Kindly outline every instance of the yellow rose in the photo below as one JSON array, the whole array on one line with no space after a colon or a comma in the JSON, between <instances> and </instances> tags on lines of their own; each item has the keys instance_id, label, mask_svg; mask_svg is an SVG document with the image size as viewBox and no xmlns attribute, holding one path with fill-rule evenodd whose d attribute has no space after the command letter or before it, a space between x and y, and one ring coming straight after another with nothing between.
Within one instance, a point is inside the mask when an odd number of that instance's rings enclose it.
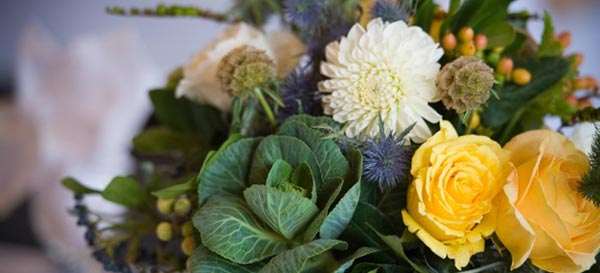
<instances>
[{"instance_id":1,"label":"yellow rose","mask_svg":"<svg viewBox=\"0 0 600 273\"><path fill-rule=\"evenodd\" d=\"M407 210L402 211L403 220L409 231L416 234L434 253L443 258L448 257L455 260L455 266L459 269L467 265L472 255L484 251L484 237L491 236L496 226L493 200L500 191L510 170L508 153L502 150L501 146L487 137L474 135L458 136L455 130L449 122L441 121L441 130L419 147L413 156L411 172L414 178L408 190L407 203Z\"/></svg>"},{"instance_id":2,"label":"yellow rose","mask_svg":"<svg viewBox=\"0 0 600 273\"><path fill-rule=\"evenodd\" d=\"M529 257L535 266L551 272L581 272L591 267L595 261L595 256L600 246L600 210L581 196L577 189L578 182L588 169L589 163L585 154L577 150L571 142L558 133L548 130L528 131L515 137L503 148L510 152L511 160L517 168L509 176L503 190L498 199L498 225L496 231L497 235L512 255L512 268L520 267Z\"/></svg>"}]
</instances>

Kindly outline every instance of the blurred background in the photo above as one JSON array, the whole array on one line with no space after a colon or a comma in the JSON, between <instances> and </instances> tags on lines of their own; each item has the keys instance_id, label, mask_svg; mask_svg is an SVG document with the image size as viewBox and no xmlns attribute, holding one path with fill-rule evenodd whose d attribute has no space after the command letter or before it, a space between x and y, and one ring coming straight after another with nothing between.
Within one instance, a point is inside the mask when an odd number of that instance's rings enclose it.
<instances>
[{"instance_id":1,"label":"blurred background","mask_svg":"<svg viewBox=\"0 0 600 273\"><path fill-rule=\"evenodd\" d=\"M83 230L75 226L76 219L66 213L74 202L71 194L61 188L59 181L64 176L73 176L95 188L103 188L114 175L127 174L130 167L129 141L143 125L150 111L150 103L146 95L150 88L162 85L167 74L175 67L184 64L225 26L202 19L177 19L111 16L105 13L105 7L110 5L153 7L161 1L44 0L6 1L0 12L0 162L0 273L103 272L90 258L83 239ZM600 0L522 0L512 4L515 11L526 9L541 16L546 9L552 14L557 32L572 31L572 43L567 53L584 53L582 75L600 77L600 54L598 50L600 17ZM230 3L226 0L181 0L170 4L194 5L217 11L225 11ZM536 21L529 26L534 37L540 37L543 23ZM104 211L117 212L119 208L102 203Z\"/></svg>"}]
</instances>

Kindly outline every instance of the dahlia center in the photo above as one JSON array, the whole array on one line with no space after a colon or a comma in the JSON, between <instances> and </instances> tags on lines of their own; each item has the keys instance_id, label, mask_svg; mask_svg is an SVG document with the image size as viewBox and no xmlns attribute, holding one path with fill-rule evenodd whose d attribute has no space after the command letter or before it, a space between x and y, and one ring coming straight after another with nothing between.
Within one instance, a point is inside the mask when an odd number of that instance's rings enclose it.
<instances>
[{"instance_id":1,"label":"dahlia center","mask_svg":"<svg viewBox=\"0 0 600 273\"><path fill-rule=\"evenodd\" d=\"M388 105L397 103L404 95L404 90L403 92L400 78L390 69L383 69L371 68L362 71L355 83L357 90L358 99L366 105L376 108L387 108Z\"/></svg>"}]
</instances>

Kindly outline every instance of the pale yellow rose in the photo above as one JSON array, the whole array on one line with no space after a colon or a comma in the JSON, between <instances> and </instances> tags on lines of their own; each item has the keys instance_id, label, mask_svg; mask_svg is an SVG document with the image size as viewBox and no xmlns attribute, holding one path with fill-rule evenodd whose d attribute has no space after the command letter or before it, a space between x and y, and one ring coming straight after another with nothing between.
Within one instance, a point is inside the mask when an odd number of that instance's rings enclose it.
<instances>
[{"instance_id":1,"label":"pale yellow rose","mask_svg":"<svg viewBox=\"0 0 600 273\"><path fill-rule=\"evenodd\" d=\"M472 255L484 250L485 238L493 233L495 228L495 210L492 202L504 185L506 176L510 171L508 153L502 150L500 145L487 137L474 135L458 136L455 130L449 122L441 121L441 130L419 147L413 157L411 173L414 178L408 189L407 210L402 211L403 220L409 231L416 234L434 253L443 258L448 257L455 260L455 266L459 269L467 265Z\"/></svg>"},{"instance_id":2,"label":"pale yellow rose","mask_svg":"<svg viewBox=\"0 0 600 273\"><path fill-rule=\"evenodd\" d=\"M217 68L224 56L234 49L247 45L265 51L267 55L273 59L278 66L278 77L283 77L300 62L301 56L306 50L304 45L293 33L282 31L273 33L268 36L259 30L245 23L237 23L230 26L197 55L184 67L183 77L176 90L176 94L179 98L183 96L193 101L212 105L223 111L229 111L233 98L223 90L217 76Z\"/></svg>"},{"instance_id":3,"label":"pale yellow rose","mask_svg":"<svg viewBox=\"0 0 600 273\"><path fill-rule=\"evenodd\" d=\"M589 161L585 154L575 148L573 144L559 133L548 130L536 130L517 135L503 148L510 152L512 162L517 168L507 179L508 181L498 199L498 225L495 231L502 242L512 255L512 268L520 267L529 257L534 265L542 269L553 272L581 272L591 267L595 261L595 256L600 247L600 210L581 196L577 189L578 182L589 168Z\"/></svg>"}]
</instances>

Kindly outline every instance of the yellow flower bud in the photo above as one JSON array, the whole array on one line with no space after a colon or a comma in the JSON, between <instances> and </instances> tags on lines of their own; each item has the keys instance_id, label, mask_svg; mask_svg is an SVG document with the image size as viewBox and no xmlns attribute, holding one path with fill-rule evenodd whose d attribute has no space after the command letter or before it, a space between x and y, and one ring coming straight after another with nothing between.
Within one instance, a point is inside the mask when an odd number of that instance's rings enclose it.
<instances>
[{"instance_id":1,"label":"yellow flower bud","mask_svg":"<svg viewBox=\"0 0 600 273\"><path fill-rule=\"evenodd\" d=\"M175 203L175 213L180 216L184 216L188 214L190 212L191 208L191 202L185 197L180 197Z\"/></svg>"},{"instance_id":2,"label":"yellow flower bud","mask_svg":"<svg viewBox=\"0 0 600 273\"><path fill-rule=\"evenodd\" d=\"M513 82L518 85L526 85L530 83L532 77L529 71L525 69L519 68L520 69L515 69L512 73Z\"/></svg>"},{"instance_id":3,"label":"yellow flower bud","mask_svg":"<svg viewBox=\"0 0 600 273\"><path fill-rule=\"evenodd\" d=\"M185 237L183 241L181 243L181 249L183 253L187 256L189 256L193 255L193 253L196 247L196 244L194 238L190 236L191 237Z\"/></svg>"},{"instance_id":4,"label":"yellow flower bud","mask_svg":"<svg viewBox=\"0 0 600 273\"><path fill-rule=\"evenodd\" d=\"M474 37L474 30L470 27L463 27L459 32L458 36L461 42L467 43L472 41Z\"/></svg>"},{"instance_id":5,"label":"yellow flower bud","mask_svg":"<svg viewBox=\"0 0 600 273\"><path fill-rule=\"evenodd\" d=\"M159 240L164 241L168 241L172 239L173 233L173 229L171 223L167 222L162 222L157 225L156 230L156 234Z\"/></svg>"},{"instance_id":6,"label":"yellow flower bud","mask_svg":"<svg viewBox=\"0 0 600 273\"><path fill-rule=\"evenodd\" d=\"M158 198L156 204L157 210L160 214L165 215L172 213L173 209L173 205L175 201L174 199L166 199Z\"/></svg>"},{"instance_id":7,"label":"yellow flower bud","mask_svg":"<svg viewBox=\"0 0 600 273\"><path fill-rule=\"evenodd\" d=\"M472 41L461 45L459 49L460 49L460 51L461 55L466 56L474 56L475 54L475 47L473 42Z\"/></svg>"}]
</instances>

